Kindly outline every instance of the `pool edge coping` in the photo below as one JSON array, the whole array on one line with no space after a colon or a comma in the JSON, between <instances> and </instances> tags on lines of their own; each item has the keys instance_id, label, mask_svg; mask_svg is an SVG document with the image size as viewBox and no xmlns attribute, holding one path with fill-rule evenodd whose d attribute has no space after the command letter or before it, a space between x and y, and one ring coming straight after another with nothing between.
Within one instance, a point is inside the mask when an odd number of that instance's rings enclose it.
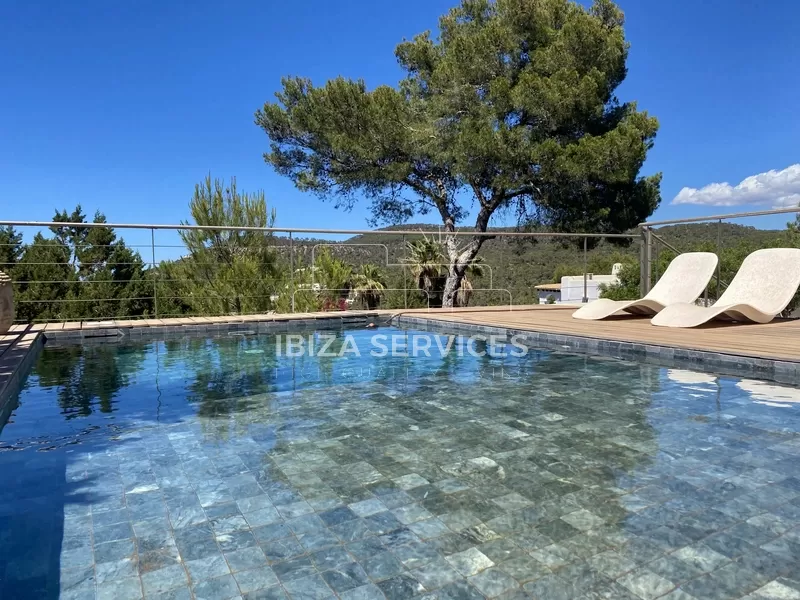
<instances>
[{"instance_id":1,"label":"pool edge coping","mask_svg":"<svg viewBox=\"0 0 800 600\"><path fill-rule=\"evenodd\" d=\"M24 330L6 333L5 335L17 336L0 356L0 430L4 425L8 417L15 404L12 400L20 390L45 342L45 337L42 331L32 330Z\"/></svg>"}]
</instances>

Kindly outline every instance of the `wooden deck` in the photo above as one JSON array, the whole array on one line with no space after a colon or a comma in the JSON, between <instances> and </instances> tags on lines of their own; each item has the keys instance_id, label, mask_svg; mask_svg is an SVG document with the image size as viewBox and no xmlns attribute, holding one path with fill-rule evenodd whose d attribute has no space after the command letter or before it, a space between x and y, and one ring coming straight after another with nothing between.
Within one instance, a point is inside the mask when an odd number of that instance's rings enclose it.
<instances>
[{"instance_id":1,"label":"wooden deck","mask_svg":"<svg viewBox=\"0 0 800 600\"><path fill-rule=\"evenodd\" d=\"M637 317L617 317L601 321L589 321L577 320L571 317L576 307L551 306L522 307L513 310L477 308L459 309L451 311L438 310L424 311L403 311L399 313L443 321L454 321L519 329L545 333L560 334L714 352L751 357L800 362L800 320L777 320L765 325L753 324L716 323L699 328L687 329L662 328L651 325L648 319Z\"/></svg>"}]
</instances>

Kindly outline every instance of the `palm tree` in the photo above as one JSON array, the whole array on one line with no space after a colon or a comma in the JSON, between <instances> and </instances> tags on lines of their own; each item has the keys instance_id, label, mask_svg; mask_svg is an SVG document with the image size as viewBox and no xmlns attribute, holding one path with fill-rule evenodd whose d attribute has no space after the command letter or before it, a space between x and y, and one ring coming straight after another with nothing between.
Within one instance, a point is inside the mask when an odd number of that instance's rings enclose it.
<instances>
[{"instance_id":1,"label":"palm tree","mask_svg":"<svg viewBox=\"0 0 800 600\"><path fill-rule=\"evenodd\" d=\"M484 265L481 258L475 257L466 268L465 274L461 281L460 287L456 293L455 301L455 305L461 307L466 307L472 295L473 287L469 278L474 278L483 276L485 271Z\"/></svg>"},{"instance_id":2,"label":"palm tree","mask_svg":"<svg viewBox=\"0 0 800 600\"><path fill-rule=\"evenodd\" d=\"M417 283L417 288L424 292L431 305L438 307L441 303L441 297L446 277L446 270L445 266L447 262L441 244L432 239L425 237L407 243L408 256L403 262L409 264L413 276Z\"/></svg>"},{"instance_id":3,"label":"palm tree","mask_svg":"<svg viewBox=\"0 0 800 600\"><path fill-rule=\"evenodd\" d=\"M443 245L435 240L426 237L407 243L408 256L403 262L409 264L413 275L417 282L417 287L425 293L430 302L431 306L440 306L447 275L449 262L445 254ZM455 301L455 306L467 306L472 294L472 285L469 279L482 276L485 270L481 258L475 257L466 268L465 274L457 291Z\"/></svg>"},{"instance_id":4,"label":"palm tree","mask_svg":"<svg viewBox=\"0 0 800 600\"><path fill-rule=\"evenodd\" d=\"M384 273L375 265L371 264L366 264L362 266L360 271L354 274L352 281L353 285L353 290L358 298L362 299L370 311L378 307L380 299L386 286Z\"/></svg>"}]
</instances>

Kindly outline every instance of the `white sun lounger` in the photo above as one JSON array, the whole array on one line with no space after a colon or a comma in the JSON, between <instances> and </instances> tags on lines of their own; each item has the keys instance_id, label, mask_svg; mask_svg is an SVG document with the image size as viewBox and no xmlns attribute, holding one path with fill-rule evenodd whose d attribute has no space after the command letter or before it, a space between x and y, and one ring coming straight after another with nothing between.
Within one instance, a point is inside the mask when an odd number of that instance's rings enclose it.
<instances>
[{"instance_id":1,"label":"white sun lounger","mask_svg":"<svg viewBox=\"0 0 800 600\"><path fill-rule=\"evenodd\" d=\"M652 319L653 325L669 327L696 327L714 319L718 319L760 323L767 323L784 310L800 286L800 249L786 248L773 248L755 251L746 257L736 275L720 298L711 307L702 307L687 303L675 304L666 308Z\"/></svg>"},{"instance_id":2,"label":"white sun lounger","mask_svg":"<svg viewBox=\"0 0 800 600\"><path fill-rule=\"evenodd\" d=\"M578 309L572 316L577 319L598 320L614 315L630 314L651 316L660 312L666 306L681 302L694 302L702 293L708 284L717 266L718 260L716 254L705 252L682 253L671 261L664 274L644 298L631 301L615 301L608 299L598 299Z\"/></svg>"}]
</instances>

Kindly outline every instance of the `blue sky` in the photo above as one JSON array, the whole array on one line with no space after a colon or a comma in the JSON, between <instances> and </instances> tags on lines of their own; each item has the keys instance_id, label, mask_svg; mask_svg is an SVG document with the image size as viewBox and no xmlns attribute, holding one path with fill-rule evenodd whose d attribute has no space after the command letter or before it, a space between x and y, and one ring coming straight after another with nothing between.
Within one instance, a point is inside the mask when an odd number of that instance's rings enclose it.
<instances>
[{"instance_id":1,"label":"blue sky","mask_svg":"<svg viewBox=\"0 0 800 600\"><path fill-rule=\"evenodd\" d=\"M366 228L365 207L346 213L296 190L262 161L268 139L253 123L253 112L272 97L283 75L300 73L319 83L339 75L364 78L369 86L395 83L402 76L392 53L401 38L436 27L437 20L456 0L256 2L111 2L96 0L66 3L6 0L0 9L4 32L0 40L0 170L3 176L0 219L50 220L54 209L82 204L88 213L100 208L112 222L174 223L186 218L193 185L210 172L217 177L236 176L241 190L264 189L282 227ZM791 203L800 191L800 169L784 171L800 161L800 122L797 117L800 13L792 0L756 3L746 0L672 0L668 2L622 0L631 48L628 78L618 93L660 118L661 130L644 172L663 171L662 204L655 218L706 215ZM734 186L746 178L772 170L784 172L757 178L741 188L714 187L681 193L680 198L695 204L670 204L683 187L698 188L725 181ZM780 226L788 219L779 216L752 224Z\"/></svg>"}]
</instances>

